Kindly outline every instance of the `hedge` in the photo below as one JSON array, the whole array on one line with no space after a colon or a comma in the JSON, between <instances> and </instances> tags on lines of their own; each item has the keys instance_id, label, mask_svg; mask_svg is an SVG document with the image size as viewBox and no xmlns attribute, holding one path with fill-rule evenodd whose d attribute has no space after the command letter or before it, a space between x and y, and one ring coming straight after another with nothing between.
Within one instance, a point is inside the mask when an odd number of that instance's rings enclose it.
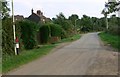
<instances>
[{"instance_id":1,"label":"hedge","mask_svg":"<svg viewBox=\"0 0 120 77\"><path fill-rule=\"evenodd\" d=\"M26 20L22 21L20 21L19 24L21 27L21 38L24 45L25 49L33 49L36 45L37 43L36 38L37 28L37 24L33 22Z\"/></svg>"},{"instance_id":2,"label":"hedge","mask_svg":"<svg viewBox=\"0 0 120 77\"><path fill-rule=\"evenodd\" d=\"M41 26L39 30L40 34L41 43L47 43L49 39L50 29L48 25L44 24L45 25Z\"/></svg>"},{"instance_id":3,"label":"hedge","mask_svg":"<svg viewBox=\"0 0 120 77\"><path fill-rule=\"evenodd\" d=\"M6 20L2 20L2 26L3 24L2 29L2 51L3 53L1 54L6 54L13 55L14 53L14 45L13 32L12 19L4 19Z\"/></svg>"}]
</instances>

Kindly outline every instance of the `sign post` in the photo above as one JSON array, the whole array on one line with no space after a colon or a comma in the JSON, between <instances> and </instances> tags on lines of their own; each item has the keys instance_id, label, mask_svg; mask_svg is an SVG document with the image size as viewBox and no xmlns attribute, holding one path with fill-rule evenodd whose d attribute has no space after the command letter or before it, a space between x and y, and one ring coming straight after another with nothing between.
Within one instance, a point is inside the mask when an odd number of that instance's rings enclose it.
<instances>
[{"instance_id":1,"label":"sign post","mask_svg":"<svg viewBox=\"0 0 120 77\"><path fill-rule=\"evenodd\" d=\"M17 55L15 43L16 43L15 40L16 40L15 29L15 24L14 13L13 0L12 1L12 12L13 24L13 28L14 40L14 47L15 55Z\"/></svg>"}]
</instances>

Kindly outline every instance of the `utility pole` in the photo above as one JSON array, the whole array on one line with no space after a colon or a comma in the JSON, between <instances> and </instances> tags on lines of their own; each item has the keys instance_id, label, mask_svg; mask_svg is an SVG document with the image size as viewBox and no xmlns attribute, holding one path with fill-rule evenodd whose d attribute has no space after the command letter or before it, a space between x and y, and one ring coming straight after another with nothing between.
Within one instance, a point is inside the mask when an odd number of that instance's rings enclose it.
<instances>
[{"instance_id":1,"label":"utility pole","mask_svg":"<svg viewBox=\"0 0 120 77\"><path fill-rule=\"evenodd\" d=\"M108 3L105 3L105 10L104 8L105 14L103 15L105 15L106 27L107 31L109 27L108 22L107 16L108 14L107 15L108 9Z\"/></svg>"},{"instance_id":2,"label":"utility pole","mask_svg":"<svg viewBox=\"0 0 120 77\"><path fill-rule=\"evenodd\" d=\"M13 24L13 28L14 40L14 47L15 55L17 55L16 46L15 42L16 38L16 37L15 33L16 35L15 30L15 24L14 13L14 9L13 0L12 1L12 12Z\"/></svg>"},{"instance_id":3,"label":"utility pole","mask_svg":"<svg viewBox=\"0 0 120 77\"><path fill-rule=\"evenodd\" d=\"M80 19L75 19L75 21L74 32L74 34L76 29L77 23L76 25L77 20L78 20Z\"/></svg>"},{"instance_id":4,"label":"utility pole","mask_svg":"<svg viewBox=\"0 0 120 77\"><path fill-rule=\"evenodd\" d=\"M118 16L120 19L120 1L118 0L118 5L119 3L118 7L119 11L118 9Z\"/></svg>"},{"instance_id":5,"label":"utility pole","mask_svg":"<svg viewBox=\"0 0 120 77\"><path fill-rule=\"evenodd\" d=\"M105 16L106 24L106 28L108 31L109 26L108 25L108 21L107 14Z\"/></svg>"}]
</instances>

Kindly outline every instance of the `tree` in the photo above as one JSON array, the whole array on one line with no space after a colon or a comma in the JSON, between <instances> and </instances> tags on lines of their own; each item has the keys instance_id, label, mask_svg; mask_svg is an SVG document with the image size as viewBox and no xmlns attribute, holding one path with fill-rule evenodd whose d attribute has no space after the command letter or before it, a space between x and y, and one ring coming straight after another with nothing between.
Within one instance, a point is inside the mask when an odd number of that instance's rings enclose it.
<instances>
[{"instance_id":1,"label":"tree","mask_svg":"<svg viewBox=\"0 0 120 77\"><path fill-rule=\"evenodd\" d=\"M113 34L119 34L119 33L118 30L119 32L118 28L120 28L118 24L120 22L116 21L119 19L117 18L113 15L112 17L111 15L111 19L110 17L108 22L107 21L107 14L109 14L120 10L120 7L117 6L120 6L120 1L118 2L110 2L106 3L105 7L106 6L108 10L106 13L105 10L102 10L102 15L103 13L106 19L106 25L108 23L109 27L110 28L106 31Z\"/></svg>"},{"instance_id":2,"label":"tree","mask_svg":"<svg viewBox=\"0 0 120 77\"><path fill-rule=\"evenodd\" d=\"M110 2L106 3L108 4L108 12L111 13L115 12L120 10L120 7L117 7L120 5L120 1L118 2Z\"/></svg>"},{"instance_id":3,"label":"tree","mask_svg":"<svg viewBox=\"0 0 120 77\"><path fill-rule=\"evenodd\" d=\"M8 8L8 2L5 0L4 1L0 1L0 4L2 4L2 7L0 7L1 11L0 12L0 19L4 19L10 16L9 15L10 8Z\"/></svg>"},{"instance_id":4,"label":"tree","mask_svg":"<svg viewBox=\"0 0 120 77\"><path fill-rule=\"evenodd\" d=\"M71 17L70 15L68 19L71 20L72 24L73 25L77 25L75 24L77 19L79 19L79 16L76 14L72 14Z\"/></svg>"},{"instance_id":5,"label":"tree","mask_svg":"<svg viewBox=\"0 0 120 77\"><path fill-rule=\"evenodd\" d=\"M71 31L72 27L71 21L70 21L65 17L63 13L58 14L60 15L56 15L56 18L52 18L53 23L56 24L60 25L63 29L63 36L64 34L65 32L65 35L66 35L67 32L67 35L68 35L73 34L69 31ZM65 36L63 37L67 37ZM69 33L70 33L70 34L69 34Z\"/></svg>"},{"instance_id":6,"label":"tree","mask_svg":"<svg viewBox=\"0 0 120 77\"><path fill-rule=\"evenodd\" d=\"M86 32L87 31L88 32L92 30L93 28L92 21L90 17L86 15L83 15L82 19L81 17L81 24L79 25L82 25L82 29L81 27L82 31Z\"/></svg>"},{"instance_id":7,"label":"tree","mask_svg":"<svg viewBox=\"0 0 120 77\"><path fill-rule=\"evenodd\" d=\"M59 15L56 15L56 18L53 18L53 22L56 24L60 25L62 28L66 30L67 29L66 26L68 26L64 24L66 24L66 20L67 20L63 13L59 13Z\"/></svg>"}]
</instances>

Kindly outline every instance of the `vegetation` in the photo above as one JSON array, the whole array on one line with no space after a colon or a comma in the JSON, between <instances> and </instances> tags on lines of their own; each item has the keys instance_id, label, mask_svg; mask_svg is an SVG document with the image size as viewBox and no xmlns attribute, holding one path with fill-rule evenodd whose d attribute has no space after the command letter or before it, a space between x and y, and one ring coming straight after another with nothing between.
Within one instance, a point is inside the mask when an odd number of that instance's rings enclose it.
<instances>
[{"instance_id":1,"label":"vegetation","mask_svg":"<svg viewBox=\"0 0 120 77\"><path fill-rule=\"evenodd\" d=\"M119 43L120 35L120 30L119 32L120 27L120 23L118 22L120 22L120 18L116 17L116 15L112 15L109 19L108 17L108 24L109 28L106 30L105 31L105 32L100 34L101 39L112 46L113 47L117 49L118 49L119 52L120 50L120 41ZM107 6L108 11L103 10L102 13L103 15L104 13L105 18L107 18L107 14L109 14L120 10L120 8L116 7L119 5L120 5L120 2L108 2L110 3L106 3L106 8Z\"/></svg>"},{"instance_id":2,"label":"vegetation","mask_svg":"<svg viewBox=\"0 0 120 77\"><path fill-rule=\"evenodd\" d=\"M108 20L108 23L109 29L106 30L106 32L108 32L112 34L119 35L120 33L119 28L120 30L120 25L119 21L120 23L120 18L117 18L116 15L112 15ZM107 14L109 14L120 10L120 8L118 7L120 4L120 2L109 2L105 4L106 8L108 11L105 11L105 9L102 10L102 14L104 14L104 15L107 20ZM106 23L107 23L107 22L105 19Z\"/></svg>"},{"instance_id":3,"label":"vegetation","mask_svg":"<svg viewBox=\"0 0 120 77\"><path fill-rule=\"evenodd\" d=\"M14 54L13 50L14 52L14 45L13 34L12 21L11 19L6 19L2 21L3 26L2 29L2 48L3 56L5 54L9 54L10 55Z\"/></svg>"},{"instance_id":4,"label":"vegetation","mask_svg":"<svg viewBox=\"0 0 120 77\"><path fill-rule=\"evenodd\" d=\"M68 38L65 38L55 43L69 42L76 41L74 40L80 39L81 35L80 37L80 34L77 34L73 36Z\"/></svg>"},{"instance_id":5,"label":"vegetation","mask_svg":"<svg viewBox=\"0 0 120 77\"><path fill-rule=\"evenodd\" d=\"M62 37L60 38L65 38L69 36L70 34L70 36L73 35L72 25L70 21L65 17L63 13L60 13L60 14L56 16L57 17L52 19L52 20L54 24L57 24L61 26L63 30L62 33Z\"/></svg>"},{"instance_id":6,"label":"vegetation","mask_svg":"<svg viewBox=\"0 0 120 77\"><path fill-rule=\"evenodd\" d=\"M78 22L79 22L79 26L78 24L80 32L89 32L100 31L104 30L105 26L104 18L88 17L90 16L84 15L83 16Z\"/></svg>"},{"instance_id":7,"label":"vegetation","mask_svg":"<svg viewBox=\"0 0 120 77\"><path fill-rule=\"evenodd\" d=\"M113 34L102 32L104 33L101 33L99 34L101 38L105 43L109 44L113 47L119 50L120 52L120 40L119 42L120 36L116 35L111 35Z\"/></svg>"},{"instance_id":8,"label":"vegetation","mask_svg":"<svg viewBox=\"0 0 120 77\"><path fill-rule=\"evenodd\" d=\"M74 25L75 28L77 20L78 18L79 20L79 16L76 14L72 14L71 17L70 15L68 19L73 23L70 24Z\"/></svg>"},{"instance_id":9,"label":"vegetation","mask_svg":"<svg viewBox=\"0 0 120 77\"><path fill-rule=\"evenodd\" d=\"M43 44L48 43L49 39L50 32L50 28L49 25L45 24L41 27L40 26L40 31L41 43Z\"/></svg>"},{"instance_id":10,"label":"vegetation","mask_svg":"<svg viewBox=\"0 0 120 77\"><path fill-rule=\"evenodd\" d=\"M110 19L109 20L109 29L106 31L108 32L115 35L120 35L120 25L119 21L120 23L120 18L117 18L117 17L113 15L113 17L112 15Z\"/></svg>"},{"instance_id":11,"label":"vegetation","mask_svg":"<svg viewBox=\"0 0 120 77\"><path fill-rule=\"evenodd\" d=\"M19 24L21 28L21 38L24 45L25 49L33 49L36 45L37 42L36 39L37 26L38 25L30 21L25 20L20 22L19 23Z\"/></svg>"},{"instance_id":12,"label":"vegetation","mask_svg":"<svg viewBox=\"0 0 120 77\"><path fill-rule=\"evenodd\" d=\"M14 45L15 41L13 39L12 19L9 15L9 11L10 11L7 5L7 4L6 0L5 2L2 2L2 16L0 16L3 22L2 21L3 26L2 33L2 44L3 50L2 48L3 54L3 72L6 72L12 69L29 62L39 57L48 53L51 49L55 47L53 44L36 49L36 47L38 43L37 34L39 34L39 38L40 42L39 44L47 44L48 42L51 43L50 41L52 37L57 37L61 38L60 40L56 41L54 39L54 43L69 42L73 41L80 38L80 37L79 33L83 33L97 31L105 31L106 25L105 18L107 17L100 18L87 16L88 15L82 15L84 16L80 19L78 15L74 14L72 14L68 19L63 15L65 14L61 13L58 16L57 14L55 19L54 17L51 22L47 23L47 22L41 24L41 23L36 24L36 23L26 20L14 23L16 24L16 36L19 38L20 42L20 47L23 47L24 51L22 49L22 51L18 56L14 56ZM120 18L115 17L117 16L112 16L108 19L109 29L105 32L107 33L101 33L100 35L103 40L108 42L109 43L114 47L118 49L120 49L119 44L120 44L118 40L116 39L119 39L120 31L119 32L120 24ZM113 10L111 12L110 10L110 14L115 9L109 8ZM104 13L105 15L105 16L109 13ZM26 49L32 49L30 50L24 50Z\"/></svg>"},{"instance_id":13,"label":"vegetation","mask_svg":"<svg viewBox=\"0 0 120 77\"><path fill-rule=\"evenodd\" d=\"M51 37L56 37L54 36L58 37L61 37L62 30L61 26L60 26L56 24L51 23L50 25L49 23L51 32Z\"/></svg>"},{"instance_id":14,"label":"vegetation","mask_svg":"<svg viewBox=\"0 0 120 77\"><path fill-rule=\"evenodd\" d=\"M104 5L107 7L108 11L106 13L104 9L102 11L103 14L109 14L120 10L120 8L118 6L120 5L120 1L117 1L113 2L109 2Z\"/></svg>"},{"instance_id":15,"label":"vegetation","mask_svg":"<svg viewBox=\"0 0 120 77\"><path fill-rule=\"evenodd\" d=\"M0 0L0 4L2 4L2 7L0 7L0 12L1 10L2 16L0 13L0 19L4 19L9 17L9 12L10 10L8 6L8 2L5 0L4 1Z\"/></svg>"},{"instance_id":16,"label":"vegetation","mask_svg":"<svg viewBox=\"0 0 120 77\"><path fill-rule=\"evenodd\" d=\"M36 49L28 50L23 51L20 55L16 56L11 56L7 55L3 56L2 68L2 72L4 73L10 71L12 69L19 67L19 66L27 63L33 60L35 60L35 59L40 57L49 53L51 49L55 47L55 45L47 45L49 46L44 46L40 48Z\"/></svg>"},{"instance_id":17,"label":"vegetation","mask_svg":"<svg viewBox=\"0 0 120 77\"><path fill-rule=\"evenodd\" d=\"M17 68L22 65L34 60L47 54L60 43L67 42L75 41L76 40L80 38L80 35L75 35L72 37L68 37L70 38L63 39L55 44L44 45L39 48L34 49L30 50L25 50L20 54L17 56L4 55L3 58L3 63L1 64L3 64L2 68L2 72L5 73L15 68Z\"/></svg>"}]
</instances>

